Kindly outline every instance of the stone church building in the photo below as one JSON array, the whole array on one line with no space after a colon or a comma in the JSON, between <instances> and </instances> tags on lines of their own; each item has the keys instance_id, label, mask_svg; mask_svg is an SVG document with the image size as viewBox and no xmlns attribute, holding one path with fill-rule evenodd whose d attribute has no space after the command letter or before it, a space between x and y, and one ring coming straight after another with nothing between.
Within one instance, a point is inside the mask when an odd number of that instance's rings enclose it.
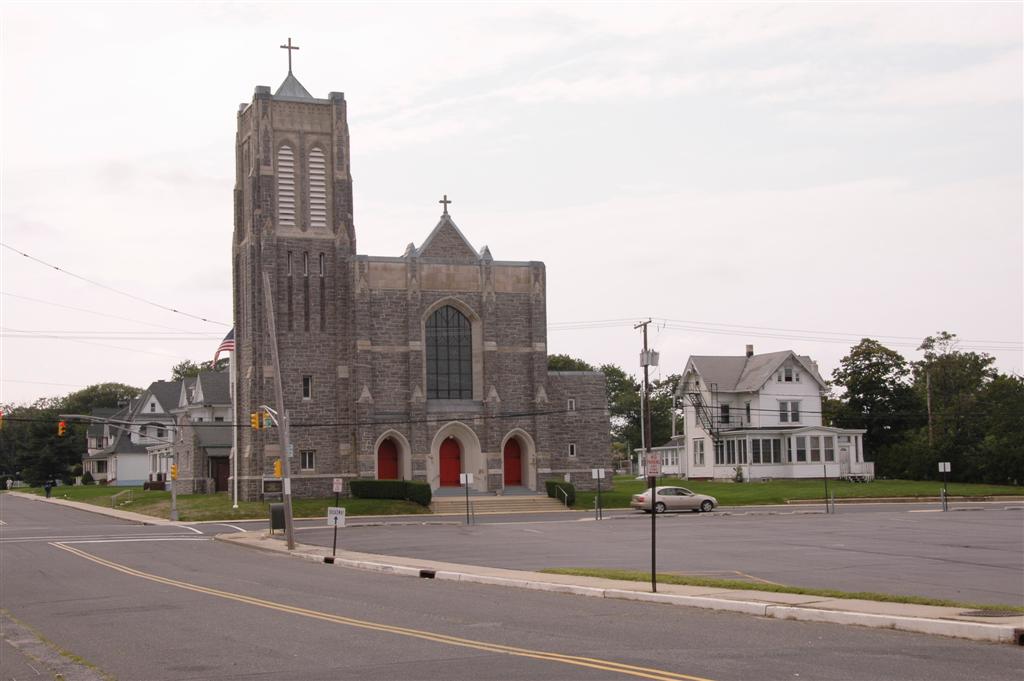
<instances>
[{"instance_id":1,"label":"stone church building","mask_svg":"<svg viewBox=\"0 0 1024 681\"><path fill-rule=\"evenodd\" d=\"M241 105L237 117L233 255L233 303L235 328L236 422L244 424L260 404L276 408L273 365L265 306L264 274L269 275L286 408L290 417L292 489L295 496L330 495L332 477L428 481L436 494L459 489L460 473L471 473L476 493L544 492L544 480L569 476L578 487L591 487L591 468L608 468L610 457L609 421L603 375L592 372L550 372L547 368L545 267L541 261L496 261L486 247L476 250L450 217L445 196L442 216L418 247L410 243L400 256L357 255L346 99L334 91L325 100L311 96L290 71L276 92L257 86L252 101ZM257 430L238 428L239 495L243 500L260 498L281 452L277 429Z\"/></svg>"}]
</instances>

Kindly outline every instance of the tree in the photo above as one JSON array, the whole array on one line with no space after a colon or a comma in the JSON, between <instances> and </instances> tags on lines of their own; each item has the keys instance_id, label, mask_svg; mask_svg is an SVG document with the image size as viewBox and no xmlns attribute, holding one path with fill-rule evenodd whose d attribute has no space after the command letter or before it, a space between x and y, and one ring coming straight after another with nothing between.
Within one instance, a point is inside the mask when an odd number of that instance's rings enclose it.
<instances>
[{"instance_id":1,"label":"tree","mask_svg":"<svg viewBox=\"0 0 1024 681\"><path fill-rule=\"evenodd\" d=\"M548 371L596 371L595 367L583 360L572 357L566 354L557 354L548 356Z\"/></svg>"},{"instance_id":2,"label":"tree","mask_svg":"<svg viewBox=\"0 0 1024 681\"><path fill-rule=\"evenodd\" d=\"M943 331L936 335L926 337L918 349L924 351L923 359L913 364L914 388L922 401L931 401L930 435L932 459L936 461L951 461L954 479L962 480L973 479L978 472L970 467L970 462L964 458L964 453L979 444L985 437L985 422L978 401L988 385L998 375L993 366L994 358L984 353L964 352L957 349L958 341L956 334Z\"/></svg>"},{"instance_id":3,"label":"tree","mask_svg":"<svg viewBox=\"0 0 1024 681\"><path fill-rule=\"evenodd\" d=\"M90 414L93 409L100 408L115 408L126 404L141 393L141 389L121 383L110 382L93 385L67 395L60 400L60 408L62 413L75 414Z\"/></svg>"},{"instance_id":4,"label":"tree","mask_svg":"<svg viewBox=\"0 0 1024 681\"><path fill-rule=\"evenodd\" d=\"M188 359L182 361L172 367L171 381L180 381L192 377L198 376L201 372L214 371L224 371L229 365L231 359L226 357L219 359L215 367L211 359L198 364Z\"/></svg>"},{"instance_id":5,"label":"tree","mask_svg":"<svg viewBox=\"0 0 1024 681\"><path fill-rule=\"evenodd\" d=\"M839 403L827 400L823 404L823 411L829 411L835 426L847 428L865 428L864 449L869 458L878 462L883 459L885 449L901 439L909 428L920 425L922 416L921 405L915 396L909 381L911 370L905 358L897 352L886 347L874 339L864 338L850 350L833 372L833 383L844 390L844 399Z\"/></svg>"},{"instance_id":6,"label":"tree","mask_svg":"<svg viewBox=\"0 0 1024 681\"><path fill-rule=\"evenodd\" d=\"M600 371L605 375L607 386L607 394L611 424L611 434L613 442L628 442L629 451L640 447L642 429L641 410L642 387L639 381L630 376L617 366L607 364L601 366ZM680 377L674 374L652 383L650 400L651 416L651 446L660 446L666 443L671 437L672 396Z\"/></svg>"},{"instance_id":7,"label":"tree","mask_svg":"<svg viewBox=\"0 0 1024 681\"><path fill-rule=\"evenodd\" d=\"M1024 412L1024 379L1017 376L999 375L986 384L977 399L977 417L981 419L985 436L965 453L965 468L975 476L979 481L998 484L1024 484L1024 420L1021 416Z\"/></svg>"}]
</instances>

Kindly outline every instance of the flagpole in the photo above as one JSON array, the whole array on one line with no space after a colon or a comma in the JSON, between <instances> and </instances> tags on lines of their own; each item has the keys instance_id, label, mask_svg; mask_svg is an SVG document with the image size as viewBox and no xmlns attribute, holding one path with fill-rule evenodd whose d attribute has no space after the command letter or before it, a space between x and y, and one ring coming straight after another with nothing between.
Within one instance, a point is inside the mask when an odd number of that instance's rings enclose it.
<instances>
[{"instance_id":1,"label":"flagpole","mask_svg":"<svg viewBox=\"0 0 1024 681\"><path fill-rule=\"evenodd\" d=\"M235 424L232 430L233 436L232 452L233 466L233 509L238 509L238 490L239 480L238 457L239 419L238 414L236 377L236 364L235 360L236 350L232 349L229 361L229 385L231 393L232 405L232 422Z\"/></svg>"}]
</instances>

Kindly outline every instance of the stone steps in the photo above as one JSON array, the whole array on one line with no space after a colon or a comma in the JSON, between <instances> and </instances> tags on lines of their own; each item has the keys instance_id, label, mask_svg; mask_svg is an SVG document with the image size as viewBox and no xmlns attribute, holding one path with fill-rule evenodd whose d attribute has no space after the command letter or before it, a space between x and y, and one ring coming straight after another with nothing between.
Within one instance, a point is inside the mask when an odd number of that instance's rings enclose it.
<instances>
[{"instance_id":1,"label":"stone steps","mask_svg":"<svg viewBox=\"0 0 1024 681\"><path fill-rule=\"evenodd\" d=\"M474 513L529 512L543 512L565 510L564 504L546 496L538 495L517 495L513 496L471 496L470 501ZM444 497L435 497L431 503L430 508L435 513L465 513L466 507L466 497L446 496Z\"/></svg>"}]
</instances>

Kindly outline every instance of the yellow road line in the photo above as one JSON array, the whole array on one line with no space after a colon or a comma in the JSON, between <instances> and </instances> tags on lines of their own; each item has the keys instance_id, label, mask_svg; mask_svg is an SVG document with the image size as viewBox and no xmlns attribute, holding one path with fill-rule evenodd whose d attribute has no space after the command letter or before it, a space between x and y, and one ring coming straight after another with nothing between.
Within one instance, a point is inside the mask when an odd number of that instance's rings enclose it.
<instances>
[{"instance_id":1,"label":"yellow road line","mask_svg":"<svg viewBox=\"0 0 1024 681\"><path fill-rule=\"evenodd\" d=\"M706 678L632 665L606 660L541 651L461 638L432 632L378 623L307 609L207 587L159 576L131 568L105 559L59 542L52 542L53 546L121 573L178 588L277 611L348 626L394 634L443 644L475 649L487 652L504 654L595 669L659 681L712 681Z\"/></svg>"}]
</instances>

